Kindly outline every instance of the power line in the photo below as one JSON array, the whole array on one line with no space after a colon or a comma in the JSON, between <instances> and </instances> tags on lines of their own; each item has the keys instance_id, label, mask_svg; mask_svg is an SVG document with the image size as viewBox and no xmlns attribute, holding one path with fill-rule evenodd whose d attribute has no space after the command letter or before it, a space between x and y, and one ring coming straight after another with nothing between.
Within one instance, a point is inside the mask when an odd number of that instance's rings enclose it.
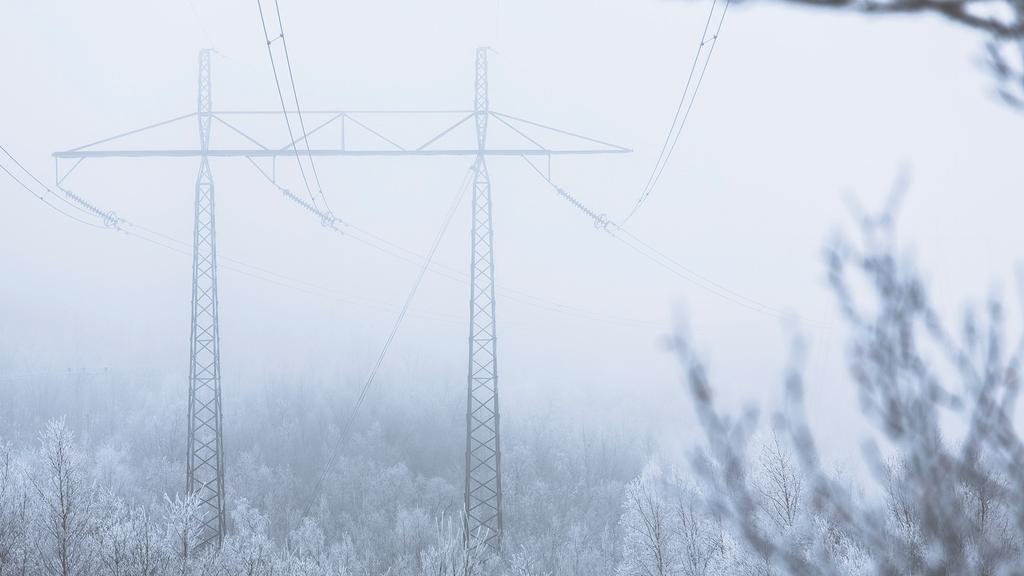
<instances>
[{"instance_id":1,"label":"power line","mask_svg":"<svg viewBox=\"0 0 1024 576\"><path fill-rule=\"evenodd\" d=\"M0 150L6 155L26 174L30 177L40 186L48 191L50 189L43 183L33 174L29 171L4 147L0 144Z\"/></svg>"},{"instance_id":2,"label":"power line","mask_svg":"<svg viewBox=\"0 0 1024 576\"><path fill-rule=\"evenodd\" d=\"M708 31L717 1L718 0L714 0L709 11L702 34L700 44L695 54L682 92L678 103L669 129L666 135L654 167L644 186L644 191L645 195L650 188L657 172L657 169L661 164L668 149L684 106L685 101L690 88L691 82L699 60L704 44L704 40ZM627 216L626 221L636 210L637 206L635 206L632 212Z\"/></svg>"},{"instance_id":3,"label":"power line","mask_svg":"<svg viewBox=\"0 0 1024 576\"><path fill-rule=\"evenodd\" d=\"M726 0L723 11L714 35L711 39L707 57L704 62L694 90L693 95L690 100L668 152L666 160L661 166L648 193L656 186L662 175L668 162L668 158L672 155L680 138L683 129L689 116L701 86L719 37L726 13L730 5L731 0Z\"/></svg>"},{"instance_id":4,"label":"power line","mask_svg":"<svg viewBox=\"0 0 1024 576\"><path fill-rule=\"evenodd\" d=\"M219 255L218 269L229 271L288 289L335 300L363 308L367 307L388 310L398 309L397 305L387 302L366 298L276 272L267 268L247 263L241 260ZM191 250L188 243L138 224L123 220L124 227L120 230L128 235L149 243L186 256L191 256ZM412 315L427 319L455 323L462 323L461 317L453 314L417 312Z\"/></svg>"},{"instance_id":5,"label":"power line","mask_svg":"<svg viewBox=\"0 0 1024 576\"><path fill-rule=\"evenodd\" d=\"M61 215L79 223L96 228L111 228L121 232L128 236L188 257L192 257L191 244L124 218L113 216L113 212L105 212L76 195L72 195L90 209L78 208L109 223L105 226L89 222L63 210L49 201L46 196L37 192L5 166L0 163L0 169L25 190ZM359 297L275 272L237 259L221 255L218 268L227 270L274 285L315 295L324 296L358 306L392 310L398 307L386 302ZM30 178L49 193L60 198L22 164L4 147L0 145L0 150L6 155ZM461 316L418 312L414 316L453 323L461 323Z\"/></svg>"},{"instance_id":6,"label":"power line","mask_svg":"<svg viewBox=\"0 0 1024 576\"><path fill-rule=\"evenodd\" d=\"M175 253L191 257L191 244L128 219L105 212L82 199L92 210L69 204L94 216L102 215L105 221L113 224L103 225L92 223L65 211L38 192L1 164L0 169L10 176L19 186L62 216L86 226L103 229L112 228L128 236ZM355 306L391 310L400 309L396 304L361 297L280 273L272 270L221 254L218 259L218 268L287 289L344 302ZM625 326L656 328L661 324L647 320L611 315L542 298L514 288L498 286L498 290L509 300L531 307L583 320ZM382 253L411 264L419 265L426 261L426 257L360 227L347 223L342 224L370 238L338 232ZM437 262L430 262L429 270L460 285L468 282L465 274L453 267ZM462 322L461 317L453 314L422 312L409 312L415 317L450 323ZM7 155L34 181L45 187L43 183L4 148L0 145L0 151ZM47 192L57 197L62 197L46 187Z\"/></svg>"},{"instance_id":7,"label":"power line","mask_svg":"<svg viewBox=\"0 0 1024 576\"><path fill-rule=\"evenodd\" d=\"M70 207L89 215L100 218L107 226L112 226L116 218L112 213L104 211L100 209L68 190L58 187L63 193L63 195L57 194L31 172L14 156L4 147L0 145L0 150L25 174L48 193L52 195ZM17 181L24 187L28 188L25 184L8 171L8 174ZM34 195L36 193L30 190Z\"/></svg>"},{"instance_id":8,"label":"power line","mask_svg":"<svg viewBox=\"0 0 1024 576\"><path fill-rule=\"evenodd\" d=\"M68 218L85 225L97 228L104 228L104 226L86 221L65 211L48 201L44 195L39 194L32 190L13 174L5 167L0 164L1 169L23 188L50 208Z\"/></svg>"},{"instance_id":9,"label":"power line","mask_svg":"<svg viewBox=\"0 0 1024 576\"><path fill-rule=\"evenodd\" d=\"M211 47L215 47L211 36L192 0L188 0L189 5L193 16L197 25L200 29L207 42Z\"/></svg>"},{"instance_id":10,"label":"power line","mask_svg":"<svg viewBox=\"0 0 1024 576\"><path fill-rule=\"evenodd\" d=\"M332 120L301 134L316 179L314 156L439 156L472 155L476 156L471 238L470 347L467 412L466 505L468 517L490 528L496 517L497 529L487 543L497 549L501 528L497 379L493 238L490 179L486 170L485 157L500 155L585 155L629 152L626 148L602 146L577 149L547 148L528 138L532 145L517 149L486 147L489 116L487 48L476 49L473 114L476 131L476 146L447 149L430 148L437 136L415 150L406 148L365 124L341 113L337 118L348 119L393 146L348 150L343 146L311 150L307 139ZM195 241L193 245L193 282L189 414L187 479L186 490L193 493L199 475L204 507L211 513L203 515L204 530L219 542L225 530L219 346L213 180L209 167L210 157L259 157L296 156L311 203L305 207L322 216L332 216L325 202L322 210L312 192L289 118L285 120L292 142L282 148L266 148L251 138L247 140L261 148L209 149L210 123L216 116L211 109L210 52L200 53L198 112L201 147L191 150L74 150L55 154L55 158L176 156L201 158L196 186ZM377 374L441 241L442 230L432 247L403 308L354 408L358 408ZM262 4L257 4L283 113L287 114L287 104L274 56L273 42L286 38L282 26L276 38L271 40ZM297 95L290 57L285 49L293 97ZM495 516L476 516L474 510L485 505ZM493 476L478 473L485 464L495 472ZM486 449L474 448L474 440ZM280 25L279 3L275 1ZM482 485L492 494L483 494ZM482 426L473 426L475 418ZM327 220L332 226L336 219Z\"/></svg>"},{"instance_id":11,"label":"power line","mask_svg":"<svg viewBox=\"0 0 1024 576\"><path fill-rule=\"evenodd\" d=\"M93 228L112 228L128 236L185 256L192 256L191 243L184 241L97 207L80 196L62 188L62 192L77 199L74 205L48 187L22 164L4 147L0 145L0 149L30 178L50 194L91 216L103 219L105 225L98 225L71 214L54 204L1 164L0 168L27 192L64 217ZM218 268L288 289L341 301L352 305L389 310L399 309L396 304L353 295L330 287L316 284L221 254L218 258ZM510 300L524 305L583 320L625 326L658 328L660 324L646 320L611 315L545 299L511 287L498 286L499 291ZM411 264L419 265L426 261L426 257L362 228L340 220L335 220L349 229L348 233L336 228L337 232L382 253ZM429 268L433 273L463 285L468 281L464 272L442 263L431 262ZM322 217L325 215L279 185L254 162L254 166L277 188L295 202ZM461 322L460 316L440 313L416 312L413 316L452 323Z\"/></svg>"},{"instance_id":12,"label":"power line","mask_svg":"<svg viewBox=\"0 0 1024 576\"><path fill-rule=\"evenodd\" d=\"M66 195L74 200L74 204L48 187L5 148L0 144L0 150L6 155L33 181L52 195L84 213L103 220L104 225L95 224L65 211L34 190L2 164L0 168L25 190L59 214L74 221L95 228L113 228L128 236L185 256L191 256L191 244L117 215L110 211L105 211L69 190L59 188ZM329 298L358 306L395 310L396 304L364 298L283 274L224 255L219 255L219 268L284 288ZM505 298L523 305L583 320L623 326L660 328L662 324L646 320L612 315L543 298L515 288L497 285L497 290ZM344 225L347 232L331 226L339 233L391 257L415 265L420 265L427 261L427 257L353 224L335 218L334 222ZM469 282L466 274L454 267L431 261L428 268L435 274L461 284ZM323 219L330 217L283 188L254 161L249 158L254 167L273 185L290 199ZM457 315L417 312L414 316L453 323L461 321Z\"/></svg>"},{"instance_id":13,"label":"power line","mask_svg":"<svg viewBox=\"0 0 1024 576\"><path fill-rule=\"evenodd\" d=\"M274 0L280 31L280 38L285 56L287 69L300 126L302 137L310 162L316 184L320 195L326 207L327 203L323 196L323 192L314 160L309 146L308 137L308 133L305 127L303 116L297 93L287 42L283 29L283 23L278 0Z\"/></svg>"},{"instance_id":14,"label":"power line","mask_svg":"<svg viewBox=\"0 0 1024 576\"><path fill-rule=\"evenodd\" d=\"M622 225L626 224L645 202L656 186L675 149L681 134L692 109L712 56L731 0L726 0L713 36L709 40L708 33L718 0L714 0L710 9L708 15L698 48L696 52L671 124L663 143L654 167L645 184L640 196L631 210L623 220ZM684 113L683 110L698 63L703 55L705 46L709 46L706 56L695 86Z\"/></svg>"},{"instance_id":15,"label":"power line","mask_svg":"<svg viewBox=\"0 0 1024 576\"><path fill-rule=\"evenodd\" d=\"M298 99L283 29L278 2L275 0L275 6L278 18L279 35L271 40L262 8L262 0L257 0L258 7L270 61L281 106L289 137L306 191L314 207L319 208L310 186L298 147L294 144L299 140L295 138L279 76L273 52L272 43L277 40L281 40L285 52L287 68L295 102L295 108L299 121L308 157L318 189L319 195L324 204L324 208L330 213L330 209L322 190L312 154L309 147L302 114Z\"/></svg>"},{"instance_id":16,"label":"power line","mask_svg":"<svg viewBox=\"0 0 1024 576\"><path fill-rule=\"evenodd\" d=\"M385 310L399 310L399 305L389 302L367 298L291 276L235 258L218 254L218 268L281 287L362 307L369 307ZM506 288L510 292L523 295L520 297L505 295L509 299L520 304L582 320L622 326L660 328L662 324L646 320L605 314L544 299L522 291ZM131 237L185 256L191 256L191 244L140 224L121 218L119 222L119 231ZM449 323L462 323L465 319L461 315L419 311L409 315ZM465 279L441 272L436 267L455 269L435 262L430 265L430 271L454 282L465 283ZM424 256L391 243L419 259L405 258L393 252L383 252L409 263L420 264L425 260ZM365 244L378 250L384 249L371 243Z\"/></svg>"},{"instance_id":17,"label":"power line","mask_svg":"<svg viewBox=\"0 0 1024 576\"><path fill-rule=\"evenodd\" d=\"M0 168L23 189L47 206L51 209L70 219L85 225L97 228L105 228L105 226L91 222L85 220L67 212L47 199L46 195L34 190L7 167L0 164ZM38 182L38 180L18 162L16 158L12 155L4 148L0 145L0 149L20 167L22 171ZM52 195L57 196L44 185L45 190Z\"/></svg>"},{"instance_id":18,"label":"power line","mask_svg":"<svg viewBox=\"0 0 1024 576\"><path fill-rule=\"evenodd\" d=\"M541 298L524 291L497 284L496 289L502 297L529 306L582 319L627 326L662 327L659 323L645 320L611 315ZM341 219L334 218L327 226L336 232L395 259L415 265L420 265L426 260L425 256L395 243L368 230ZM281 185L251 158L247 158L253 166L269 183L290 200L323 220L329 217L292 193ZM430 271L451 281L462 284L468 284L469 278L465 272L443 263L435 262L429 266Z\"/></svg>"},{"instance_id":19,"label":"power line","mask_svg":"<svg viewBox=\"0 0 1024 576\"><path fill-rule=\"evenodd\" d=\"M419 270L416 279L390 332L341 430L326 466L320 475L304 508L302 516L307 516L312 505L319 493L324 481L334 465L340 453L341 442L346 438L360 407L363 403L369 388L373 383L391 345L420 286L424 276L456 211L469 187L471 172L467 172L457 193L449 208L442 227L437 234L434 239L425 261Z\"/></svg>"},{"instance_id":20,"label":"power line","mask_svg":"<svg viewBox=\"0 0 1024 576\"><path fill-rule=\"evenodd\" d=\"M579 211L593 220L596 228L603 231L660 267L694 285L723 299L753 311L779 318L798 318L805 320L800 315L776 308L744 295L694 271L619 225L609 220L602 214L598 214L560 187L530 161L523 158L540 177L564 199L570 203Z\"/></svg>"},{"instance_id":21,"label":"power line","mask_svg":"<svg viewBox=\"0 0 1024 576\"><path fill-rule=\"evenodd\" d=\"M743 295L690 269L625 229L617 226L613 229L619 234L611 234L616 238L650 260L674 274L722 298L754 311L781 318L786 318L794 315Z\"/></svg>"}]
</instances>

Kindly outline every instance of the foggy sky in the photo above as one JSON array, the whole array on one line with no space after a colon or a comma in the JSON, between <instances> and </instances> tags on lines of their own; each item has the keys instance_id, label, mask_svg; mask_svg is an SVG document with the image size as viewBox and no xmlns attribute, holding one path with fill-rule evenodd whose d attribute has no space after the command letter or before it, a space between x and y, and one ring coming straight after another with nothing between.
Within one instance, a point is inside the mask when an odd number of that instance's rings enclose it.
<instances>
[{"instance_id":1,"label":"foggy sky","mask_svg":"<svg viewBox=\"0 0 1024 576\"><path fill-rule=\"evenodd\" d=\"M1024 117L995 101L989 79L979 67L982 39L932 18L882 20L760 5L730 8L713 60L676 153L658 188L629 228L698 273L760 302L798 313L810 348L807 365L811 419L838 448L854 444L855 397L842 364L843 336L820 262L822 245L839 226L848 226L848 200L878 207L905 166L912 177L900 234L912 246L940 308L954 324L966 299L981 300L994 291L1010 299L1011 327L1021 326L1013 269L1021 259L1020 138ZM386 2L281 2L302 108L471 108L474 49L489 44L492 108L631 147L632 155L556 160L553 178L583 201L617 221L628 211L652 167L703 27L708 3L634 1ZM633 426L640 417L669 452L687 444L692 427L677 364L661 343L680 317L709 359L713 376L729 403L775 398L790 333L778 318L750 311L669 274L597 230L516 159L492 160L498 284L551 301L651 324L635 327L563 314L504 299L497 304L503 418L514 419L554 411L610 426ZM197 51L213 46L214 107L277 109L278 103L255 2L166 2L124 0L89 2L8 2L4 23L3 143L43 180L52 182L52 153L195 109ZM157 369L186 383L191 258L65 219L4 180L0 237L0 370L11 372L74 368ZM224 400L266 374L305 375L350 386L367 372L397 312L297 291L226 271L219 276ZM214 160L220 254L376 303L401 304L417 268L324 231L305 213L285 201L243 160ZM317 162L325 192L338 216L417 252L425 252L467 167L469 159L324 159ZM464 396L468 286L429 274L377 384L392 393ZM88 159L68 181L68 187L129 219L183 240L190 240L196 161L190 160ZM468 197L443 241L437 260L465 270L469 260ZM446 378L446 389L418 388Z\"/></svg>"}]
</instances>

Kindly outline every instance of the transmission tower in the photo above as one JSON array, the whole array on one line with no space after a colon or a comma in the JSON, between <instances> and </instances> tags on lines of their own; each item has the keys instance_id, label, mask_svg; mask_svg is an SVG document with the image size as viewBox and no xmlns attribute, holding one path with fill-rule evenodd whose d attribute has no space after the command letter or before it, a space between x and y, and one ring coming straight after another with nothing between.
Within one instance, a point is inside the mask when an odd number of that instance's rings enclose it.
<instances>
[{"instance_id":1,"label":"transmission tower","mask_svg":"<svg viewBox=\"0 0 1024 576\"><path fill-rule=\"evenodd\" d=\"M501 478L496 344L494 267L491 188L487 159L494 156L546 159L548 181L552 157L628 153L627 148L490 109L487 76L487 48L476 51L474 108L470 110L303 110L303 116L315 121L307 132L281 142L266 142L253 136L245 121L278 120L297 111L219 111L211 108L210 51L200 53L199 110L54 154L58 186L87 158L199 158L199 174L196 181L187 475L187 491L199 498L203 513L202 544L221 542L225 532L224 474L217 299L214 187L209 159L239 158L248 160L289 199L314 215L321 224L332 225L338 220L312 203L302 199L277 182L275 165L265 171L257 162L296 156L296 146L301 142L308 157L473 157L469 359L465 469L465 529L467 538L480 536L493 550L500 550L502 533ZM195 117L199 123L200 147L168 141L159 147L110 147L130 136L155 133ZM373 123L381 118L401 119L410 129L429 127L430 138L409 143L399 136L386 133ZM228 146L212 146L211 127L219 123L236 142ZM460 131L475 131L475 140ZM72 166L63 170L61 162L72 161ZM496 134L504 139L496 144Z\"/></svg>"},{"instance_id":2,"label":"transmission tower","mask_svg":"<svg viewBox=\"0 0 1024 576\"><path fill-rule=\"evenodd\" d=\"M195 202L192 283L186 486L186 493L198 499L202 524L198 542L199 547L212 543L221 544L225 529L224 465L222 421L215 212L215 190L208 155L212 122L212 95L210 71L210 50L202 50L199 59L198 106L197 115L201 154L195 188Z\"/></svg>"},{"instance_id":3,"label":"transmission tower","mask_svg":"<svg viewBox=\"0 0 1024 576\"><path fill-rule=\"evenodd\" d=\"M476 53L475 104L474 108L478 153L475 161L472 210L469 358L467 397L467 413L465 487L465 538L481 538L493 549L500 550L502 526L500 446L497 365L497 351L491 187L485 156L489 111L486 48L479 48Z\"/></svg>"}]
</instances>

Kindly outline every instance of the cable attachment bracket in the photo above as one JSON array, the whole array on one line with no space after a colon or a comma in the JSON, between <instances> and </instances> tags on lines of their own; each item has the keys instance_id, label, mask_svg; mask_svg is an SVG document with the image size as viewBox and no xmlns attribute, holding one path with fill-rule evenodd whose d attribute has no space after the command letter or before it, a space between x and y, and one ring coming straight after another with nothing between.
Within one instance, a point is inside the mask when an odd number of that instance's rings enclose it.
<instances>
[{"instance_id":1,"label":"cable attachment bracket","mask_svg":"<svg viewBox=\"0 0 1024 576\"><path fill-rule=\"evenodd\" d=\"M338 218L329 210L325 212L317 207L296 195L286 188L279 186L275 184L284 196L319 218L322 226L338 232L343 233L337 224L344 222Z\"/></svg>"},{"instance_id":2,"label":"cable attachment bracket","mask_svg":"<svg viewBox=\"0 0 1024 576\"><path fill-rule=\"evenodd\" d=\"M113 211L108 211L107 214L107 218L104 219L104 225L115 230L121 231L121 223L124 221Z\"/></svg>"},{"instance_id":3,"label":"cable attachment bracket","mask_svg":"<svg viewBox=\"0 0 1024 576\"><path fill-rule=\"evenodd\" d=\"M609 228L616 225L611 222L606 214L598 214L589 208L576 198L560 187L548 180L560 197L567 201L580 211L592 219L595 228L610 233L614 232Z\"/></svg>"},{"instance_id":4,"label":"cable attachment bracket","mask_svg":"<svg viewBox=\"0 0 1024 576\"><path fill-rule=\"evenodd\" d=\"M334 215L332 211L328 210L328 211L320 213L321 221L321 226L340 232L337 224L342 221Z\"/></svg>"}]
</instances>

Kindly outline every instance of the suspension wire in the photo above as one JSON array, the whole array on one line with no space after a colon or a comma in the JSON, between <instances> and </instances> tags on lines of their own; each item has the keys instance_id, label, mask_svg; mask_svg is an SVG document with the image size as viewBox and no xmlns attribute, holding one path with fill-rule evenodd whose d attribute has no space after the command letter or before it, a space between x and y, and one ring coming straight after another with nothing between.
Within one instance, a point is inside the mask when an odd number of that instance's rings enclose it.
<instances>
[{"instance_id":1,"label":"suspension wire","mask_svg":"<svg viewBox=\"0 0 1024 576\"><path fill-rule=\"evenodd\" d=\"M262 0L256 0L258 7L269 57L281 106L289 137L305 188L312 204L319 210L316 199L309 184L304 165L302 161L298 147L294 145L296 141L287 108L272 48L272 43L280 38L284 44L283 24L280 20L280 13L278 8L278 15L279 35L271 40L262 8ZM315 163L309 149L307 140L307 153L315 175ZM296 98L296 110L301 123L302 117L298 102ZM288 65L289 77L292 79L290 61ZM330 211L324 198L325 208ZM295 89L293 80L292 82L293 94ZM323 200L323 193L321 188L320 195ZM319 180L317 176L317 184L319 188ZM304 127L302 127L303 133L305 139Z\"/></svg>"},{"instance_id":2,"label":"suspension wire","mask_svg":"<svg viewBox=\"0 0 1024 576\"><path fill-rule=\"evenodd\" d=\"M28 175L31 178L41 187L45 189L49 192L49 188L33 174L22 165L4 146L0 145L0 150L14 162L21 171Z\"/></svg>"},{"instance_id":3,"label":"suspension wire","mask_svg":"<svg viewBox=\"0 0 1024 576\"><path fill-rule=\"evenodd\" d=\"M325 213L297 196L289 190L282 186L250 157L246 157L253 166L265 179L288 199L319 218L324 225L338 233L353 239L383 253L412 264L421 264L424 257L353 225L331 214ZM415 259L404 256L359 235L360 233L377 241L391 246L414 256ZM454 271L454 268L438 264L431 267L434 272L459 282L460 278L438 271L436 267L443 267ZM346 233L339 225L350 231L354 229L358 234Z\"/></svg>"},{"instance_id":4,"label":"suspension wire","mask_svg":"<svg viewBox=\"0 0 1024 576\"><path fill-rule=\"evenodd\" d=\"M285 56L287 69L291 86L303 140L311 166L318 192L322 201L329 213L330 209L324 196L313 155L311 152L308 140L308 133L305 127L302 111L297 93L288 47L283 28L283 19L282 19L278 0L274 0L280 31L280 38Z\"/></svg>"},{"instance_id":5,"label":"suspension wire","mask_svg":"<svg viewBox=\"0 0 1024 576\"><path fill-rule=\"evenodd\" d=\"M3 165L0 165L0 168L27 192L39 200L48 207L66 217L85 225L97 228L106 228L105 226L87 221L65 211L58 206L50 202L45 196L33 190Z\"/></svg>"},{"instance_id":6,"label":"suspension wire","mask_svg":"<svg viewBox=\"0 0 1024 576\"><path fill-rule=\"evenodd\" d=\"M690 86L701 54L703 49L704 43L714 12L718 0L713 0L711 7L709 10L698 48L694 55L692 63L675 111L670 127L666 134L664 143L662 145L654 167L644 186L644 193L649 190L657 172L657 167L660 166L670 145L670 142L677 127Z\"/></svg>"},{"instance_id":7,"label":"suspension wire","mask_svg":"<svg viewBox=\"0 0 1024 576\"><path fill-rule=\"evenodd\" d=\"M347 303L359 307L394 311L398 306L390 303L354 296L345 292L281 274L259 266L248 264L239 260L218 255L218 270L226 270L276 286L304 293ZM126 235L188 257L192 256L192 250L173 245L178 244L188 246L188 243L136 224L125 221L126 227L119 230ZM410 315L426 319L460 325L462 321L458 315L451 314L420 312L409 312Z\"/></svg>"},{"instance_id":8,"label":"suspension wire","mask_svg":"<svg viewBox=\"0 0 1024 576\"><path fill-rule=\"evenodd\" d=\"M218 268L281 287L316 296L320 296L358 306L394 311L401 309L399 304L367 298L284 274L218 253ZM579 319L624 326L658 328L661 324L645 320L607 315L584 309L578 309L555 302L548 302L538 297L525 294L538 302L505 295L507 299L526 305ZM121 218L119 230L127 235L182 255L191 257L191 244L133 221ZM464 321L460 315L438 312L410 311L410 315L427 319L456 324ZM456 282L464 283L464 279L441 273L433 267L436 263L431 266L431 271ZM404 258L406 262L417 264L423 262ZM366 245L381 249L372 244Z\"/></svg>"},{"instance_id":9,"label":"suspension wire","mask_svg":"<svg viewBox=\"0 0 1024 576\"><path fill-rule=\"evenodd\" d=\"M469 186L475 163L466 174L449 208L442 226L436 235L424 262L420 268L414 283L369 374L340 432L327 463L314 486L302 514L303 517L307 516L325 481L340 454L341 443L347 437L359 409L365 400L367 392L373 383L415 296L445 234Z\"/></svg>"},{"instance_id":10,"label":"suspension wire","mask_svg":"<svg viewBox=\"0 0 1024 576\"><path fill-rule=\"evenodd\" d=\"M1 169L24 189L52 209L64 216L83 225L103 229L114 229L129 236L186 256L192 257L192 250L172 245L178 244L189 248L190 244L123 218L110 216L115 219L113 225L100 225L87 221L72 214L51 203L45 196L35 191L4 166L0 165ZM385 309L396 309L395 305L367 300L360 302L356 298L338 291L293 278L253 265L221 255L220 260L233 264L218 263L218 268L227 270L280 286L313 294L333 293L335 298L352 304L374 306ZM435 315L433 319L445 320L453 323L462 321L457 315ZM246 270L247 268L281 279L277 280ZM110 213L99 212L105 220ZM146 234L164 239L163 241L144 235ZM419 316L430 317L430 315L418 313Z\"/></svg>"},{"instance_id":11,"label":"suspension wire","mask_svg":"<svg viewBox=\"0 0 1024 576\"><path fill-rule=\"evenodd\" d=\"M58 182L57 188L64 194L57 194L30 171L14 156L4 147L0 144L0 149L23 173L27 175L40 187L68 206L84 214L100 218L106 226L116 226L117 219L113 212L104 211L72 192L61 187ZM5 170L10 175L24 187L28 186L10 172ZM35 195L35 191L29 190Z\"/></svg>"},{"instance_id":12,"label":"suspension wire","mask_svg":"<svg viewBox=\"0 0 1024 576\"><path fill-rule=\"evenodd\" d=\"M191 244L117 215L112 211L104 211L71 191L60 188L64 195L58 194L49 188L4 147L0 144L0 150L37 184L58 199L92 217L98 218L105 224L101 225L86 220L66 211L54 203L0 163L0 168L24 190L64 217L89 227L114 229L128 236L186 256L191 256ZM280 186L252 159L248 158L254 167L272 184L288 198L325 221L329 221L331 229L392 257L416 265L426 264L432 272L457 283L468 283L468 276L463 272L396 244L367 230L325 214ZM356 296L289 276L221 254L218 259L218 267L236 273L282 287L311 294L329 297L352 304L392 310L398 309L398 305ZM625 326L648 327L661 327L659 323L638 319L610 315L545 299L523 291L500 285L496 287L503 298L540 309L581 319ZM416 312L415 316L451 322L459 322L457 315ZM340 224L358 234L344 233L336 224Z\"/></svg>"},{"instance_id":13,"label":"suspension wire","mask_svg":"<svg viewBox=\"0 0 1024 576\"><path fill-rule=\"evenodd\" d=\"M212 47L216 47L207 28L193 2L193 0L187 0L196 23L200 29L208 45Z\"/></svg>"},{"instance_id":14,"label":"suspension wire","mask_svg":"<svg viewBox=\"0 0 1024 576\"><path fill-rule=\"evenodd\" d=\"M690 283L723 299L753 311L782 319L797 318L810 324L818 324L802 317L798 314L773 307L746 296L694 271L619 225L609 220L605 215L594 212L577 199L566 192L554 182L533 163L524 157L528 165L562 198L569 202L579 211L593 220L596 228L608 234L650 261Z\"/></svg>"},{"instance_id":15,"label":"suspension wire","mask_svg":"<svg viewBox=\"0 0 1024 576\"><path fill-rule=\"evenodd\" d=\"M545 299L527 292L498 284L495 288L503 298L540 309L582 319L627 326L659 328L662 324L647 320L616 316ZM356 241L393 258L414 265L421 266L427 257L404 247L361 227L331 215L332 221L329 227L339 234ZM327 216L283 187L251 158L247 157L250 163L266 180L287 198L323 220ZM460 269L438 262L432 262L429 267L430 271L453 282L465 285L469 282L469 276Z\"/></svg>"},{"instance_id":16,"label":"suspension wire","mask_svg":"<svg viewBox=\"0 0 1024 576\"><path fill-rule=\"evenodd\" d=\"M50 201L45 194L33 189L30 185L5 166L0 164L1 169L24 190L39 200L51 209L70 219L92 227L101 228L116 226L116 218L112 212L105 212L86 202L73 194L71 196L79 200L81 204L72 204L68 199L57 194L44 184L12 155L6 148L0 145L0 150L18 166L24 174L26 174L49 194L61 200L70 206L90 216L99 218L103 224L94 223L68 212ZM88 211L85 206L89 207Z\"/></svg>"},{"instance_id":17,"label":"suspension wire","mask_svg":"<svg viewBox=\"0 0 1024 576\"><path fill-rule=\"evenodd\" d=\"M394 243L367 230L331 215L332 221L329 227L338 232L383 253L408 263L419 265L424 261L424 256ZM326 215L282 186L250 157L246 157L253 166L265 179L288 199L313 214L323 219ZM466 274L453 267L438 263L433 263L430 271L455 281L465 282L468 278ZM403 252L409 256L404 256L396 251ZM381 244L389 246L395 250L391 250ZM351 235L351 230L358 233ZM349 231L342 230L339 225ZM446 272L437 269L443 268Z\"/></svg>"},{"instance_id":18,"label":"suspension wire","mask_svg":"<svg viewBox=\"0 0 1024 576\"><path fill-rule=\"evenodd\" d=\"M795 315L745 296L693 271L646 242L624 229L616 226L615 228L620 234L614 236L631 248L672 273L724 299L753 311L784 319Z\"/></svg>"},{"instance_id":19,"label":"suspension wire","mask_svg":"<svg viewBox=\"0 0 1024 576\"><path fill-rule=\"evenodd\" d=\"M335 289L322 286L281 274L265 268L223 255L219 255L218 268L234 272L252 278L283 287L311 294L331 297L351 304L391 310L398 309L397 305L354 296ZM97 215L105 220L112 217L114 224L105 226L89 222L65 211L48 201L45 196L38 193L4 166L0 164L0 168L23 188L48 206L67 218L91 227L105 229L114 229L126 235L186 256L192 257L191 244L124 218L112 216L112 212L98 211ZM461 322L460 317L454 314L430 314L417 312L413 315L455 323ZM37 182L35 176L22 167L25 172ZM11 155L7 151L3 150L5 154Z\"/></svg>"},{"instance_id":20,"label":"suspension wire","mask_svg":"<svg viewBox=\"0 0 1024 576\"><path fill-rule=\"evenodd\" d=\"M0 163L0 169L26 191L60 214L83 225L103 229L114 229L128 236L188 257L192 256L191 243L176 238L100 209L83 198L62 188L63 192L77 202L73 204L49 188L4 147L0 144L0 151L8 157L34 182L51 194L80 210L103 221L104 225L90 222L64 210L50 201L45 195L38 192L4 165ZM291 277L223 255L219 255L218 268L230 271L265 282L315 295L326 296L355 305L390 310L400 309L395 304L358 297L333 289ZM460 315L416 312L411 315L452 323L461 323Z\"/></svg>"},{"instance_id":21,"label":"suspension wire","mask_svg":"<svg viewBox=\"0 0 1024 576\"><path fill-rule=\"evenodd\" d=\"M684 114L667 155L666 160L661 166L648 193L656 186L667 165L668 159L674 151L679 141L681 134L695 102L698 93L709 65L721 31L731 0L726 0L725 6L715 32L711 39L707 57L704 62L697 80L693 95L688 104Z\"/></svg>"},{"instance_id":22,"label":"suspension wire","mask_svg":"<svg viewBox=\"0 0 1024 576\"><path fill-rule=\"evenodd\" d=\"M228 256L218 254L218 268L284 288L317 296L324 297L354 305L392 311L401 309L397 304L365 298L287 275ZM62 216L81 224L98 229L113 229L133 238L188 257L192 256L190 243L173 237L128 219L116 216L111 212L100 212L115 219L113 225L100 225L86 220L66 211L35 190L4 166L0 164L0 169L28 193ZM539 303L508 296L512 300L528 305L586 320L630 326L657 326L656 323L642 320L609 316L582 309L575 309L553 302ZM410 310L409 315L426 319L456 324L462 322L460 315ZM400 258L402 257L363 239L351 236L367 245ZM403 258L407 263L419 264L423 257L412 251L405 250L420 259ZM432 267L432 271L457 282L465 281L451 274L442 273ZM525 294L530 298L543 302L543 299ZM35 180L33 173L25 171L30 176Z\"/></svg>"},{"instance_id":23,"label":"suspension wire","mask_svg":"<svg viewBox=\"0 0 1024 576\"><path fill-rule=\"evenodd\" d=\"M695 101L717 43L731 0L725 0L723 9L713 36L709 40L708 33L718 0L714 0L708 14L703 32L673 118L654 167L645 184L640 196L630 211L622 221L623 225L627 223L646 201L656 186L675 149ZM709 47L694 88L684 112L683 110L697 66L704 52L705 45Z\"/></svg>"},{"instance_id":24,"label":"suspension wire","mask_svg":"<svg viewBox=\"0 0 1024 576\"><path fill-rule=\"evenodd\" d=\"M518 289L496 284L496 291L504 299L535 308L576 318L618 325L657 328L663 327L661 323L640 319L611 315L543 298ZM351 224L345 223L347 227L359 233L354 235L349 231L346 236L398 260L415 265L420 265L425 261L425 256L394 243L371 232ZM458 284L467 285L470 277L464 272L456 268L436 261L428 267L431 272ZM363 238L358 234L365 234L374 240L372 241Z\"/></svg>"}]
</instances>

